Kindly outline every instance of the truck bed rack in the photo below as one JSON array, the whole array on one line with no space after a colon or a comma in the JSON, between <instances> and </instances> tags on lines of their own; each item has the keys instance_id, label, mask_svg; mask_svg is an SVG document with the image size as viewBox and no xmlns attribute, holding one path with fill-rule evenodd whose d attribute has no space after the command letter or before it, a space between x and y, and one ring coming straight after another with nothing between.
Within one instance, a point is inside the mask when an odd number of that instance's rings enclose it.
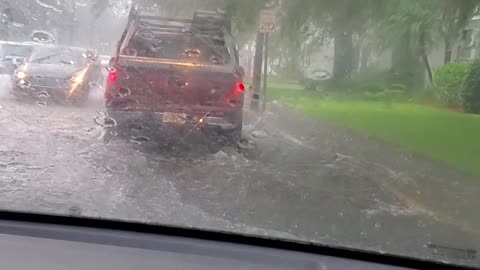
<instances>
[{"instance_id":1,"label":"truck bed rack","mask_svg":"<svg viewBox=\"0 0 480 270\"><path fill-rule=\"evenodd\" d=\"M217 11L196 10L193 16L193 19L175 18L150 15L139 14L137 8L132 8L129 17L129 22L134 24L137 28L138 31L145 30L156 31L171 33L178 33L193 32L197 34L208 35L223 35L226 33L231 34L231 22L223 12Z\"/></svg>"},{"instance_id":2,"label":"truck bed rack","mask_svg":"<svg viewBox=\"0 0 480 270\"><path fill-rule=\"evenodd\" d=\"M231 34L231 23L225 13L218 10L214 11L197 10L191 19L166 17L147 14L139 14L137 8L132 8L129 15L129 21L128 26L123 35L119 46L117 49L117 60L124 65L145 66L147 67L153 65L159 68L170 68L177 67L202 69L225 73L231 73L237 65L236 50L236 46L233 38ZM183 59L177 51L175 56L171 56L163 54L162 50L168 50L168 46L172 46L169 40L181 40L176 38L177 35L190 35L192 39L201 44L201 46L210 48L208 55L203 58L202 62ZM193 48L185 50L194 53L208 53L205 50ZM134 50L129 47L132 41L136 44ZM223 59L227 59L222 65Z\"/></svg>"}]
</instances>

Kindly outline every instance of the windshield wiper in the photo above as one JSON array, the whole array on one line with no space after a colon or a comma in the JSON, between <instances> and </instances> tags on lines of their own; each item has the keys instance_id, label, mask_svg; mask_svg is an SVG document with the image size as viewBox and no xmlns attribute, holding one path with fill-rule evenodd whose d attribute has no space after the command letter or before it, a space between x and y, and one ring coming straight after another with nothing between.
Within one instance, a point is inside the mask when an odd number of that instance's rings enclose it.
<instances>
[{"instance_id":1,"label":"windshield wiper","mask_svg":"<svg viewBox=\"0 0 480 270\"><path fill-rule=\"evenodd\" d=\"M56 56L60 55L60 53L55 53L57 54L54 54L43 57L31 60L30 62L34 63L35 62L39 62L44 60L49 59Z\"/></svg>"},{"instance_id":2,"label":"windshield wiper","mask_svg":"<svg viewBox=\"0 0 480 270\"><path fill-rule=\"evenodd\" d=\"M71 65L73 65L73 61L68 62L70 61L61 60L60 62L64 64Z\"/></svg>"}]
</instances>

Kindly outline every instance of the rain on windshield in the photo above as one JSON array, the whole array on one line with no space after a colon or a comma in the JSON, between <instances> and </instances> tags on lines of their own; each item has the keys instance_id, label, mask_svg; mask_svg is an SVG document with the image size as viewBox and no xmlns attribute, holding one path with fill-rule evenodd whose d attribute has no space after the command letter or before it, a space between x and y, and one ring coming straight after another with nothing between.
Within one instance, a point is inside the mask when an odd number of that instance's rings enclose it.
<instances>
[{"instance_id":1,"label":"rain on windshield","mask_svg":"<svg viewBox=\"0 0 480 270\"><path fill-rule=\"evenodd\" d=\"M212 230L358 249L480 267L480 216L477 207L480 203L480 121L480 0L248 0L244 1L224 0L0 0L0 208L7 210L106 218Z\"/></svg>"}]
</instances>

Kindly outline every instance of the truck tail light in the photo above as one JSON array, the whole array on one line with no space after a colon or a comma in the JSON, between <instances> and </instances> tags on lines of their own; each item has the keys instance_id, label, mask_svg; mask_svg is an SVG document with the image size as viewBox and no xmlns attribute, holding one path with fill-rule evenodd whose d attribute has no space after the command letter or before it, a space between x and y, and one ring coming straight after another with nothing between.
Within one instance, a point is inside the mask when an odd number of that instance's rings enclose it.
<instances>
[{"instance_id":1,"label":"truck tail light","mask_svg":"<svg viewBox=\"0 0 480 270\"><path fill-rule=\"evenodd\" d=\"M116 82L118 78L118 73L116 69L112 68L109 70L108 79L108 83L112 84Z\"/></svg>"},{"instance_id":2,"label":"truck tail light","mask_svg":"<svg viewBox=\"0 0 480 270\"><path fill-rule=\"evenodd\" d=\"M245 86L242 82L238 82L237 85L236 90L237 88L237 91L241 92L245 92Z\"/></svg>"}]
</instances>

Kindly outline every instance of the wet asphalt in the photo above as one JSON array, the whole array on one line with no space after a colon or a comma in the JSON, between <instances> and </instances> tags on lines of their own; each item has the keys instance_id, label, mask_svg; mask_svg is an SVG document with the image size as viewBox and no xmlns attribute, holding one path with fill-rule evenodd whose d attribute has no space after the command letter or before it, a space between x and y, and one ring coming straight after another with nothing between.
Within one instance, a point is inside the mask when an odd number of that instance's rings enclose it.
<instances>
[{"instance_id":1,"label":"wet asphalt","mask_svg":"<svg viewBox=\"0 0 480 270\"><path fill-rule=\"evenodd\" d=\"M103 129L98 120L103 117L101 89L92 92L89 104L83 107L69 107L39 103L17 103L0 92L0 207L11 210L78 215L174 225L315 242L325 244L480 266L480 224L475 205L480 197L478 181L435 163L361 135L309 119L274 102L262 116L247 111L244 133L245 140L238 151L227 145L214 154L201 135L193 134L174 142L165 140L164 135L134 135L114 138L106 144L102 138ZM0 87L7 88L9 83L1 83Z\"/></svg>"}]
</instances>

